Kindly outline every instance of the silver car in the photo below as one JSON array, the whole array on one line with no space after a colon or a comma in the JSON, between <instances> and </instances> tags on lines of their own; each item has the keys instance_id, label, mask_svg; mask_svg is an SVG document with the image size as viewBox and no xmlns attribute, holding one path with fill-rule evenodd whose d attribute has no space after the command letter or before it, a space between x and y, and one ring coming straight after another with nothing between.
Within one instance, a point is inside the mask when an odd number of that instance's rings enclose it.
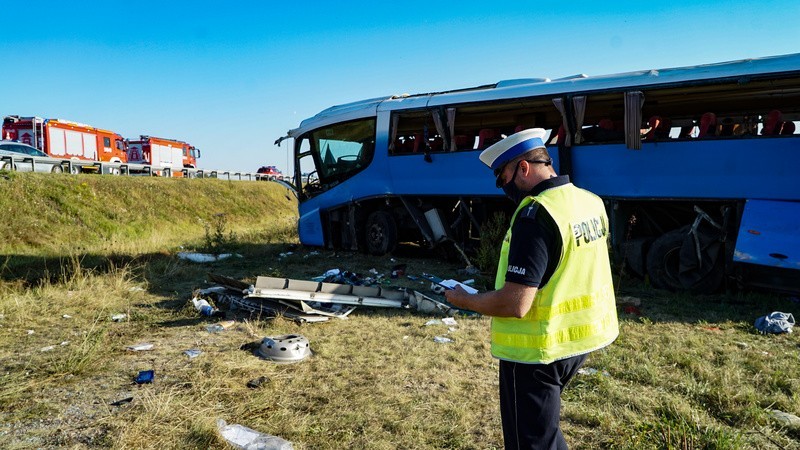
<instances>
[{"instance_id":1,"label":"silver car","mask_svg":"<svg viewBox=\"0 0 800 450\"><path fill-rule=\"evenodd\" d=\"M40 160L37 158L50 158L47 154L29 145L14 141L6 141L4 140L0 142L0 170L14 170L30 172L34 166L36 172L59 173L63 172L63 168L60 162L55 162L48 160ZM28 157L35 157L24 162L21 158L26 158ZM6 157L13 157L13 163Z\"/></svg>"}]
</instances>

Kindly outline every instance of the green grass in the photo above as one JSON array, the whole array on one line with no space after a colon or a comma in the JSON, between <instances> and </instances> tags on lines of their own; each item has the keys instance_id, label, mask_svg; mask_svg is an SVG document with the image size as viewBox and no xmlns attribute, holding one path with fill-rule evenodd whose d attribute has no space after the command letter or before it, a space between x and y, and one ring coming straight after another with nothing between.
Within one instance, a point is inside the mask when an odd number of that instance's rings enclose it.
<instances>
[{"instance_id":1,"label":"green grass","mask_svg":"<svg viewBox=\"0 0 800 450\"><path fill-rule=\"evenodd\" d=\"M433 317L405 310L359 308L346 320L300 325L281 318L270 320L233 314L237 325L214 335L204 329L212 320L198 316L189 302L193 289L207 287L206 274L211 272L250 282L260 275L308 279L334 267L366 274L372 268L387 275L394 264L407 263L407 274L429 273L460 279L459 265L427 257L426 252L405 245L390 258L296 247L296 206L277 184L164 179L12 174L1 182L0 204L8 213L1 218L4 236L0 278L0 436L3 448L228 448L216 431L217 418L291 440L297 449L502 449L497 393L497 363L489 354L489 318L460 316L454 332L441 325L424 325ZM620 311L621 336L613 345L590 356L585 366L599 372L577 376L563 394L562 424L567 440L574 449L796 449L800 433L773 422L765 410L773 408L800 416L799 340L796 335L759 335L751 326L756 317L776 310L797 313L797 304L780 295L748 293L695 296L665 293L623 277L618 284L619 295L639 298L641 315ZM260 338L298 332L309 339L314 356L299 364L275 365L239 348ZM194 264L176 258L177 250L209 246L203 221L213 220L214 214L224 214L226 231L218 242L241 256L210 264ZM173 205L171 212L132 209L138 202L119 196L136 189L157 192L165 198L180 198L191 190L193 206ZM54 228L66 213L82 219L44 240L38 234ZM131 384L138 370L155 370L155 384L136 387ZM390 283L428 292L428 284L403 278ZM156 347L148 352L125 351L127 345L150 342ZM37 197L65 191L59 202L49 200L34 208ZM258 389L246 388L247 381L264 375L271 380ZM203 353L191 361L182 351L198 347ZM490 272L477 277L479 287L492 283ZM455 340L447 345L433 342L441 334ZM111 406L110 402L133 396L130 404ZM110 320L117 313L128 314L123 322Z\"/></svg>"}]
</instances>

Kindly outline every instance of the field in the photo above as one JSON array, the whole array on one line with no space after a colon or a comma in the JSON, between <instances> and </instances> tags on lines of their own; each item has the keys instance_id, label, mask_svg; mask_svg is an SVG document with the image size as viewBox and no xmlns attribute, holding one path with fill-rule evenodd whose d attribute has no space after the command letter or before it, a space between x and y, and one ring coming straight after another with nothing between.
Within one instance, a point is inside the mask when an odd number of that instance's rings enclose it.
<instances>
[{"instance_id":1,"label":"field","mask_svg":"<svg viewBox=\"0 0 800 450\"><path fill-rule=\"evenodd\" d=\"M296 235L296 199L277 183L0 173L0 446L4 448L230 448L216 430L219 419L291 441L296 449L502 449L497 393L497 365L488 352L489 318L458 315L457 325L427 324L438 317L400 309L358 308L347 319L300 325L285 318L266 319L228 312L235 325L215 334L205 328L221 319L200 316L191 305L192 290L210 286L208 272L252 283L259 274L309 280L334 267L367 275L371 269L386 275L390 286L413 288L433 297L428 284L404 277L387 277L394 264L407 264L406 275L426 273L463 280L463 262L444 262L423 249L405 246L386 258L300 247ZM617 270L616 278L622 336L611 346L592 355L563 395L562 424L569 445L576 449L800 449L800 429L773 418L773 410L800 416L799 341L796 334L760 335L752 325L755 319L772 311L797 312L797 299L780 294L736 292L701 297L657 291ZM246 347L264 337L298 333L308 338L314 356L295 364L277 364L257 358ZM204 265L177 258L178 251L232 252L238 256ZM154 370L154 383L137 385L132 381L142 370ZM129 351L125 347L143 343L154 344L151 351ZM483 289L490 283L487 275L477 275L476 287ZM263 383L255 389L246 384L262 376ZM187 349L201 350L195 359L184 354ZM452 342L436 343L436 336L447 336Z\"/></svg>"}]
</instances>

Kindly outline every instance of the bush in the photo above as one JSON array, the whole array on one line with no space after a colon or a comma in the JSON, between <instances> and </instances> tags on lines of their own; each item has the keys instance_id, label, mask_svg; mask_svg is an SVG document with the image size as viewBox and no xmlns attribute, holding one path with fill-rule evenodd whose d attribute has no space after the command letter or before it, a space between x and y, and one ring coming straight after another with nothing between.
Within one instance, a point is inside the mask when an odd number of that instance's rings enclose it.
<instances>
[{"instance_id":1,"label":"bush","mask_svg":"<svg viewBox=\"0 0 800 450\"><path fill-rule=\"evenodd\" d=\"M475 262L482 272L489 274L492 280L496 277L497 263L499 258L502 241L507 231L508 225L508 220L507 215L501 212L496 212L488 221L483 224L480 231L481 239Z\"/></svg>"}]
</instances>

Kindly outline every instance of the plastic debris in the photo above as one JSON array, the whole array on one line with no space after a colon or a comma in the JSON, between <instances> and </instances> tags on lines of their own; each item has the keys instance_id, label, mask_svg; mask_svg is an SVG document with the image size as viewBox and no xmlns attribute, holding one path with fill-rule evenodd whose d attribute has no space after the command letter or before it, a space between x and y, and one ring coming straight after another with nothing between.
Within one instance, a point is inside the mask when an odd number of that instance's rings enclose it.
<instances>
[{"instance_id":1,"label":"plastic debris","mask_svg":"<svg viewBox=\"0 0 800 450\"><path fill-rule=\"evenodd\" d=\"M177 254L178 258L186 260L193 262L202 263L218 261L232 257L234 255L230 253L220 254L218 255L201 253L179 252Z\"/></svg>"},{"instance_id":2,"label":"plastic debris","mask_svg":"<svg viewBox=\"0 0 800 450\"><path fill-rule=\"evenodd\" d=\"M127 345L126 350L131 351L146 351L151 350L154 348L154 344L150 343L141 343L136 345L128 346Z\"/></svg>"},{"instance_id":3,"label":"plastic debris","mask_svg":"<svg viewBox=\"0 0 800 450\"><path fill-rule=\"evenodd\" d=\"M111 316L111 320L115 322L120 322L127 318L127 314L121 313L119 314L115 314Z\"/></svg>"},{"instance_id":4,"label":"plastic debris","mask_svg":"<svg viewBox=\"0 0 800 450\"><path fill-rule=\"evenodd\" d=\"M110 403L111 406L120 406L124 404L129 403L133 401L133 397L127 397Z\"/></svg>"},{"instance_id":5,"label":"plastic debris","mask_svg":"<svg viewBox=\"0 0 800 450\"><path fill-rule=\"evenodd\" d=\"M235 324L235 321L230 320L232 321L226 321L220 322L216 324L208 325L206 328L207 331L211 333L215 333L223 331Z\"/></svg>"},{"instance_id":6,"label":"plastic debris","mask_svg":"<svg viewBox=\"0 0 800 450\"><path fill-rule=\"evenodd\" d=\"M203 316L213 316L218 313L218 309L210 305L207 300L195 297L191 300L196 310L200 312Z\"/></svg>"},{"instance_id":7,"label":"plastic debris","mask_svg":"<svg viewBox=\"0 0 800 450\"><path fill-rule=\"evenodd\" d=\"M599 373L604 376L609 376L608 372L604 370L601 373L598 369L592 368L580 368L577 373L581 375L595 375Z\"/></svg>"},{"instance_id":8,"label":"plastic debris","mask_svg":"<svg viewBox=\"0 0 800 450\"><path fill-rule=\"evenodd\" d=\"M294 448L291 442L276 436L268 435L238 424L229 425L222 419L218 419L217 424L220 433L226 441L237 449L246 450L293 450Z\"/></svg>"},{"instance_id":9,"label":"plastic debris","mask_svg":"<svg viewBox=\"0 0 800 450\"><path fill-rule=\"evenodd\" d=\"M140 371L134 381L137 384L146 384L154 382L154 370L146 370L144 371Z\"/></svg>"},{"instance_id":10,"label":"plastic debris","mask_svg":"<svg viewBox=\"0 0 800 450\"><path fill-rule=\"evenodd\" d=\"M457 325L455 318L451 317L446 317L441 320L442 323L449 326L453 326Z\"/></svg>"},{"instance_id":11,"label":"plastic debris","mask_svg":"<svg viewBox=\"0 0 800 450\"><path fill-rule=\"evenodd\" d=\"M195 358L200 355L202 351L198 349L189 349L182 352L185 354L191 359Z\"/></svg>"},{"instance_id":12,"label":"plastic debris","mask_svg":"<svg viewBox=\"0 0 800 450\"><path fill-rule=\"evenodd\" d=\"M255 389L260 387L264 384L270 381L270 378L266 376L262 376L257 378L249 380L246 385L247 387L251 389Z\"/></svg>"},{"instance_id":13,"label":"plastic debris","mask_svg":"<svg viewBox=\"0 0 800 450\"><path fill-rule=\"evenodd\" d=\"M425 323L425 326L438 325L442 324L443 323L441 320L437 319L432 319Z\"/></svg>"},{"instance_id":14,"label":"plastic debris","mask_svg":"<svg viewBox=\"0 0 800 450\"><path fill-rule=\"evenodd\" d=\"M435 338L434 336L434 341L438 343L448 343L453 342L453 340L447 337L441 336L436 336Z\"/></svg>"},{"instance_id":15,"label":"plastic debris","mask_svg":"<svg viewBox=\"0 0 800 450\"><path fill-rule=\"evenodd\" d=\"M62 317L62 318L67 319L73 318L72 317L72 316L67 314L63 314Z\"/></svg>"},{"instance_id":16,"label":"plastic debris","mask_svg":"<svg viewBox=\"0 0 800 450\"><path fill-rule=\"evenodd\" d=\"M755 328L762 333L772 333L776 334L785 333L791 333L795 322L793 315L790 313L785 313L776 311L771 313L768 315L760 317L754 323Z\"/></svg>"},{"instance_id":17,"label":"plastic debris","mask_svg":"<svg viewBox=\"0 0 800 450\"><path fill-rule=\"evenodd\" d=\"M49 345L49 346L43 347L39 350L42 352L46 352L51 351L56 347L53 345Z\"/></svg>"},{"instance_id":18,"label":"plastic debris","mask_svg":"<svg viewBox=\"0 0 800 450\"><path fill-rule=\"evenodd\" d=\"M288 256L293 255L293 252L289 251L287 252L281 253L279 254L279 258L284 258Z\"/></svg>"},{"instance_id":19,"label":"plastic debris","mask_svg":"<svg viewBox=\"0 0 800 450\"><path fill-rule=\"evenodd\" d=\"M770 417L776 422L782 426L793 429L800 429L800 417L795 415L778 410L769 410L768 408L767 412Z\"/></svg>"},{"instance_id":20,"label":"plastic debris","mask_svg":"<svg viewBox=\"0 0 800 450\"><path fill-rule=\"evenodd\" d=\"M35 333L35 331L31 329L27 329L29 330L26 330L27 335L31 335Z\"/></svg>"}]
</instances>

